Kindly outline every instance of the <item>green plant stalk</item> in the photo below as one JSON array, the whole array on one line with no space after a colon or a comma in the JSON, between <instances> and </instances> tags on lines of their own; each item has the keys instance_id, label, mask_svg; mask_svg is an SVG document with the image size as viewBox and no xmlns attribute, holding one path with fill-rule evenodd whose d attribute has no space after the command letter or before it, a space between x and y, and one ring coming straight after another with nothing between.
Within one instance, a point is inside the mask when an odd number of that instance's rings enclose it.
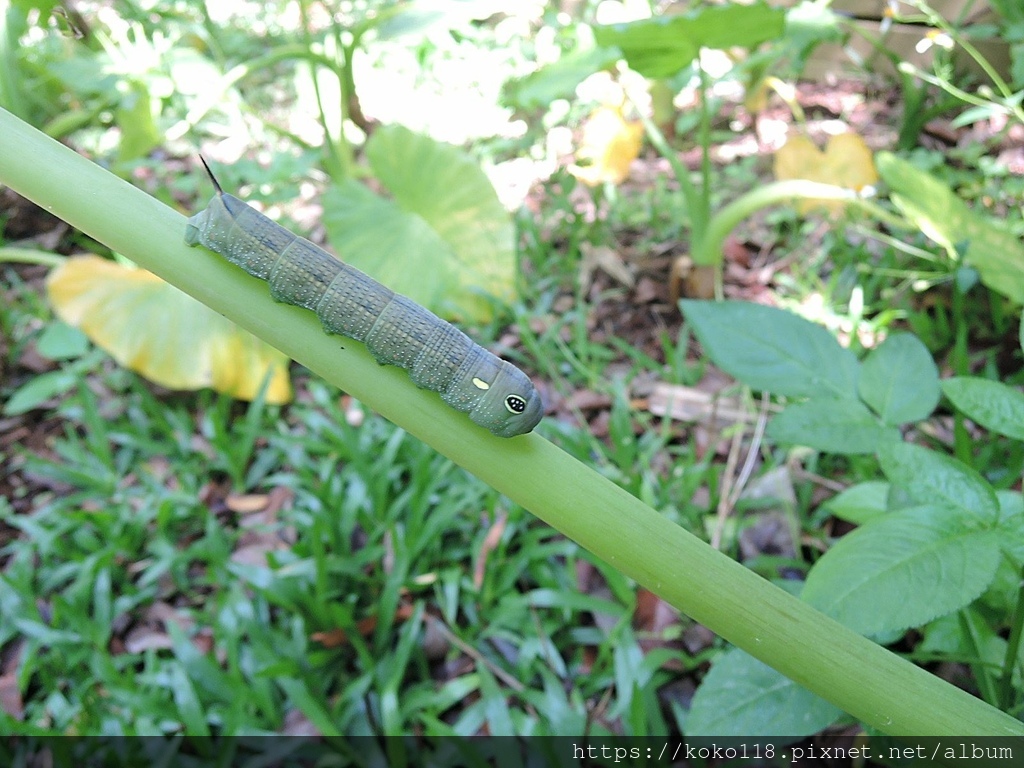
<instances>
[{"instance_id":1,"label":"green plant stalk","mask_svg":"<svg viewBox=\"0 0 1024 768\"><path fill-rule=\"evenodd\" d=\"M344 91L345 76L344 71L351 61L347 53L341 54L347 57L345 61L339 60L339 51L343 50L339 39L337 47L332 56L325 55L309 61L309 75L315 96L321 124L324 131L327 156L326 161L329 173L335 183L339 183L351 175L351 168L354 161L352 150L344 136L344 124L347 117L347 103ZM341 94L339 105L342 113L338 124L340 128L336 133L331 130L331 122L327 116L321 93L317 70L317 63L322 60L331 62L327 67L338 78ZM308 0L300 0L299 6L305 43L308 49L312 51L313 41L308 13Z\"/></svg>"},{"instance_id":2,"label":"green plant stalk","mask_svg":"<svg viewBox=\"0 0 1024 768\"><path fill-rule=\"evenodd\" d=\"M771 183L743 195L722 208L709 220L703 242L694 243L692 254L695 265L716 265L721 263L723 246L726 237L740 222L761 208L798 199L837 200L859 208L873 217L899 229L906 229L906 222L859 195L853 189L804 180L788 180Z\"/></svg>"},{"instance_id":3,"label":"green plant stalk","mask_svg":"<svg viewBox=\"0 0 1024 768\"><path fill-rule=\"evenodd\" d=\"M1024 735L1023 724L838 624L699 540L536 433L504 440L472 424L466 416L444 405L437 394L416 388L403 370L379 366L361 343L323 333L314 313L272 301L266 283L249 276L212 252L184 245L185 217L0 109L0 181L71 224L187 292L275 346L374 409L713 631L871 726L892 735Z\"/></svg>"},{"instance_id":4,"label":"green plant stalk","mask_svg":"<svg viewBox=\"0 0 1024 768\"><path fill-rule=\"evenodd\" d=\"M699 139L701 150L701 186L699 198L700 207L695 210L693 228L696 242L701 242L705 239L707 223L710 217L711 202L710 195L712 180L712 171L710 150L711 138L711 110L708 101L708 96L711 90L708 74L701 64L700 54L698 53L697 64L700 80L699 98L700 106Z\"/></svg>"},{"instance_id":5,"label":"green plant stalk","mask_svg":"<svg viewBox=\"0 0 1024 768\"><path fill-rule=\"evenodd\" d=\"M22 79L19 75L17 58L19 30L25 28L25 18L23 13L12 4L3 3L0 7L0 108L6 107L22 118L27 118L29 111L21 86Z\"/></svg>"},{"instance_id":6,"label":"green plant stalk","mask_svg":"<svg viewBox=\"0 0 1024 768\"><path fill-rule=\"evenodd\" d=\"M956 376L970 376L970 365L968 347L969 328L966 316L966 298L960 286L954 281L952 293L952 304L951 309L954 326L954 341L950 356L950 362ZM954 409L954 456L968 466L977 468L973 441L965 423L965 415L958 409Z\"/></svg>"},{"instance_id":7,"label":"green plant stalk","mask_svg":"<svg viewBox=\"0 0 1024 768\"><path fill-rule=\"evenodd\" d=\"M851 229L866 237L871 238L892 249L898 251L925 262L945 264L945 260L935 254L920 247L909 244L899 238L865 226L855 222L851 224ZM919 273L921 270L882 268L870 265L870 271L874 274L878 274L903 278ZM909 222L903 221L899 228L905 230L911 229ZM948 277L948 273L944 270L940 272L934 273L944 278ZM893 222L887 220L888 225L893 226Z\"/></svg>"},{"instance_id":8,"label":"green plant stalk","mask_svg":"<svg viewBox=\"0 0 1024 768\"><path fill-rule=\"evenodd\" d=\"M976 684L981 698L994 703L998 701L995 686L995 677L998 671L993 669L991 664L985 662L985 652L983 648L985 638L979 637L975 622L972 622L969 610L959 610L957 614L963 652L966 657L965 661L974 672Z\"/></svg>"},{"instance_id":9,"label":"green plant stalk","mask_svg":"<svg viewBox=\"0 0 1024 768\"><path fill-rule=\"evenodd\" d=\"M1019 659L1021 642L1024 631L1024 589L1018 592L1018 600L1012 616L1002 671L997 683L1000 706L1009 707L1013 699L1013 676ZM1022 582L1024 582L1024 571L1021 575Z\"/></svg>"},{"instance_id":10,"label":"green plant stalk","mask_svg":"<svg viewBox=\"0 0 1024 768\"><path fill-rule=\"evenodd\" d=\"M979 107L991 107L1007 115L1013 114L1019 120L1024 122L1024 117L1005 105L967 92L944 79L931 74L908 62L901 62L899 66L899 72L909 74L941 89L962 102Z\"/></svg>"}]
</instances>

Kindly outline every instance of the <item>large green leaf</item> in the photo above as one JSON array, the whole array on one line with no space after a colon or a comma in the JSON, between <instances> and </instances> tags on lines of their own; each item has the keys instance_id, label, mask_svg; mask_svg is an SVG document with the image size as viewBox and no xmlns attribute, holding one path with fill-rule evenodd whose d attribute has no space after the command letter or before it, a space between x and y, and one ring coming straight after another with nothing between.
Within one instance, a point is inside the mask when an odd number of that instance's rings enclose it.
<instances>
[{"instance_id":1,"label":"large green leaf","mask_svg":"<svg viewBox=\"0 0 1024 768\"><path fill-rule=\"evenodd\" d=\"M890 487L889 483L881 481L867 481L851 486L821 505L830 513L838 518L858 525L862 525L886 513Z\"/></svg>"},{"instance_id":2,"label":"large green leaf","mask_svg":"<svg viewBox=\"0 0 1024 768\"><path fill-rule=\"evenodd\" d=\"M929 416L937 405L940 397L938 370L931 355L921 341L912 334L898 333L889 337L878 347L870 352L862 363L858 384L861 397L882 419L886 424L895 425L921 420Z\"/></svg>"},{"instance_id":3,"label":"large green leaf","mask_svg":"<svg viewBox=\"0 0 1024 768\"><path fill-rule=\"evenodd\" d=\"M618 47L631 68L650 78L670 77L689 65L702 47L721 49L736 47L751 48L765 41L782 37L786 17L782 10L770 8L762 2L747 6L736 4L700 8L689 13L595 28L595 39L603 47Z\"/></svg>"},{"instance_id":4,"label":"large green leaf","mask_svg":"<svg viewBox=\"0 0 1024 768\"><path fill-rule=\"evenodd\" d=\"M958 409L974 421L986 428L1017 440L1024 440L1024 394L1002 383L974 377L953 377L942 382L942 390Z\"/></svg>"},{"instance_id":5,"label":"large green leaf","mask_svg":"<svg viewBox=\"0 0 1024 768\"><path fill-rule=\"evenodd\" d=\"M959 509L941 504L927 504L902 510L879 518L845 536L817 562L809 573L802 596L808 603L857 631L868 635L916 627L967 605L980 595L992 580L998 561L998 537L994 530L980 527Z\"/></svg>"},{"instance_id":6,"label":"large green leaf","mask_svg":"<svg viewBox=\"0 0 1024 768\"><path fill-rule=\"evenodd\" d=\"M857 399L858 362L851 351L842 347L826 329L785 310L739 301L719 302L684 300L679 303L687 321L691 325L705 352L717 366L752 388L790 397Z\"/></svg>"},{"instance_id":7,"label":"large green leaf","mask_svg":"<svg viewBox=\"0 0 1024 768\"><path fill-rule=\"evenodd\" d=\"M324 194L324 222L333 245L345 261L441 315L487 321L494 309L482 292L506 302L513 297L515 261L512 219L500 202L490 182L475 162L459 149L394 125L379 129L368 142L365 153L378 180L391 192L393 200L382 199L354 180L345 182Z\"/></svg>"},{"instance_id":8,"label":"large green leaf","mask_svg":"<svg viewBox=\"0 0 1024 768\"><path fill-rule=\"evenodd\" d=\"M806 446L823 451L848 455L873 453L882 446L899 439L900 435L896 428L882 425L864 404L856 400L828 398L813 398L808 401L789 405L769 423L767 434L772 441Z\"/></svg>"},{"instance_id":9,"label":"large green leaf","mask_svg":"<svg viewBox=\"0 0 1024 768\"><path fill-rule=\"evenodd\" d=\"M805 736L816 733L840 718L841 710L739 649L730 649L718 657L702 682L693 700L686 726L688 736L724 736L757 734L761 736Z\"/></svg>"},{"instance_id":10,"label":"large green leaf","mask_svg":"<svg viewBox=\"0 0 1024 768\"><path fill-rule=\"evenodd\" d=\"M876 156L876 168L892 190L891 199L925 234L951 252L966 242L966 261L980 273L983 284L1019 303L1024 303L1024 247L1017 236L998 222L974 212L940 180L890 153L882 152Z\"/></svg>"},{"instance_id":11,"label":"large green leaf","mask_svg":"<svg viewBox=\"0 0 1024 768\"><path fill-rule=\"evenodd\" d=\"M999 516L999 504L993 488L978 472L954 458L914 444L898 442L884 446L878 453L881 468L893 485L904 490L912 501L918 504L937 504L960 510L966 519L976 519L985 524L992 524Z\"/></svg>"}]
</instances>

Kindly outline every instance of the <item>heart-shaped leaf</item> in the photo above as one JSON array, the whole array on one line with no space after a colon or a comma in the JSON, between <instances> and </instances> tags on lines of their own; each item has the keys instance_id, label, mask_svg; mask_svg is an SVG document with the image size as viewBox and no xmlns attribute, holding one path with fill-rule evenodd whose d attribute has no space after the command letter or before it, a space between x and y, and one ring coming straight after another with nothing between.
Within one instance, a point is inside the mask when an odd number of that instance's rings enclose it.
<instances>
[{"instance_id":1,"label":"heart-shaped leaf","mask_svg":"<svg viewBox=\"0 0 1024 768\"><path fill-rule=\"evenodd\" d=\"M456 147L442 143L399 126L388 126L375 132L365 147L372 170L393 196L392 200L381 199L356 181L346 181L324 194L324 220L331 242L343 259L391 288L444 316L459 316L476 321L487 321L493 314L493 306L481 293L506 301L512 299L515 268L514 232L510 215L506 212L486 175L472 159Z\"/></svg>"},{"instance_id":2,"label":"heart-shaped leaf","mask_svg":"<svg viewBox=\"0 0 1024 768\"><path fill-rule=\"evenodd\" d=\"M776 152L774 160L774 173L778 180L806 180L846 187L857 190L877 182L878 178L871 152L860 136L854 133L845 133L830 137L823 152L809 138L801 134L791 136L785 145ZM797 202L797 210L803 215L819 207L834 213L846 205L842 201L805 199Z\"/></svg>"}]
</instances>

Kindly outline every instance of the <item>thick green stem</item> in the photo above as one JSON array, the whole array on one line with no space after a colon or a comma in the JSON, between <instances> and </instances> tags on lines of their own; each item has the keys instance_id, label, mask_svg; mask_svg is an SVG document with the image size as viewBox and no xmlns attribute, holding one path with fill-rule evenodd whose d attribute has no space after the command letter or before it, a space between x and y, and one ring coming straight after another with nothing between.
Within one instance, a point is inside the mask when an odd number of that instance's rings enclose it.
<instances>
[{"instance_id":1,"label":"thick green stem","mask_svg":"<svg viewBox=\"0 0 1024 768\"><path fill-rule=\"evenodd\" d=\"M694 244L692 254L695 265L716 265L721 263L723 245L726 237L738 224L761 208L798 199L819 200L836 200L859 208L875 218L899 229L906 229L906 222L859 195L856 191L843 187L803 180L789 180L771 183L745 194L719 210L708 223L704 240Z\"/></svg>"},{"instance_id":2,"label":"thick green stem","mask_svg":"<svg viewBox=\"0 0 1024 768\"><path fill-rule=\"evenodd\" d=\"M435 393L417 389L403 370L378 366L362 344L323 332L313 312L273 302L266 285L204 249L184 246L185 217L0 109L0 180L81 230L184 290L275 346L379 412L713 631L871 726L892 735L1024 735L1023 724L835 622L699 540L536 433L509 439L495 437L445 405Z\"/></svg>"}]
</instances>

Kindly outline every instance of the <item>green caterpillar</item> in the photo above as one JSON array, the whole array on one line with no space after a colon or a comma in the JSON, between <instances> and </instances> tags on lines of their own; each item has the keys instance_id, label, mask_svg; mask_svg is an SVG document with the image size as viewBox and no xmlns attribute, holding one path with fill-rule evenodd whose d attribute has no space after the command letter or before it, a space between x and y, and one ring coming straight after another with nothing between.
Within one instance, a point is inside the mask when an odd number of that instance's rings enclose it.
<instances>
[{"instance_id":1,"label":"green caterpillar","mask_svg":"<svg viewBox=\"0 0 1024 768\"><path fill-rule=\"evenodd\" d=\"M472 421L501 437L511 437L531 431L543 417L543 404L530 379L520 370L475 343L461 331L403 295L397 294L362 272L336 258L309 241L285 229L234 196L224 193L203 159L216 191L208 207L188 219L184 241L190 246L203 245L254 276L267 281L274 299L315 311L325 330L363 342L379 364L405 368L417 386L438 392L447 404L469 415Z\"/></svg>"}]
</instances>

